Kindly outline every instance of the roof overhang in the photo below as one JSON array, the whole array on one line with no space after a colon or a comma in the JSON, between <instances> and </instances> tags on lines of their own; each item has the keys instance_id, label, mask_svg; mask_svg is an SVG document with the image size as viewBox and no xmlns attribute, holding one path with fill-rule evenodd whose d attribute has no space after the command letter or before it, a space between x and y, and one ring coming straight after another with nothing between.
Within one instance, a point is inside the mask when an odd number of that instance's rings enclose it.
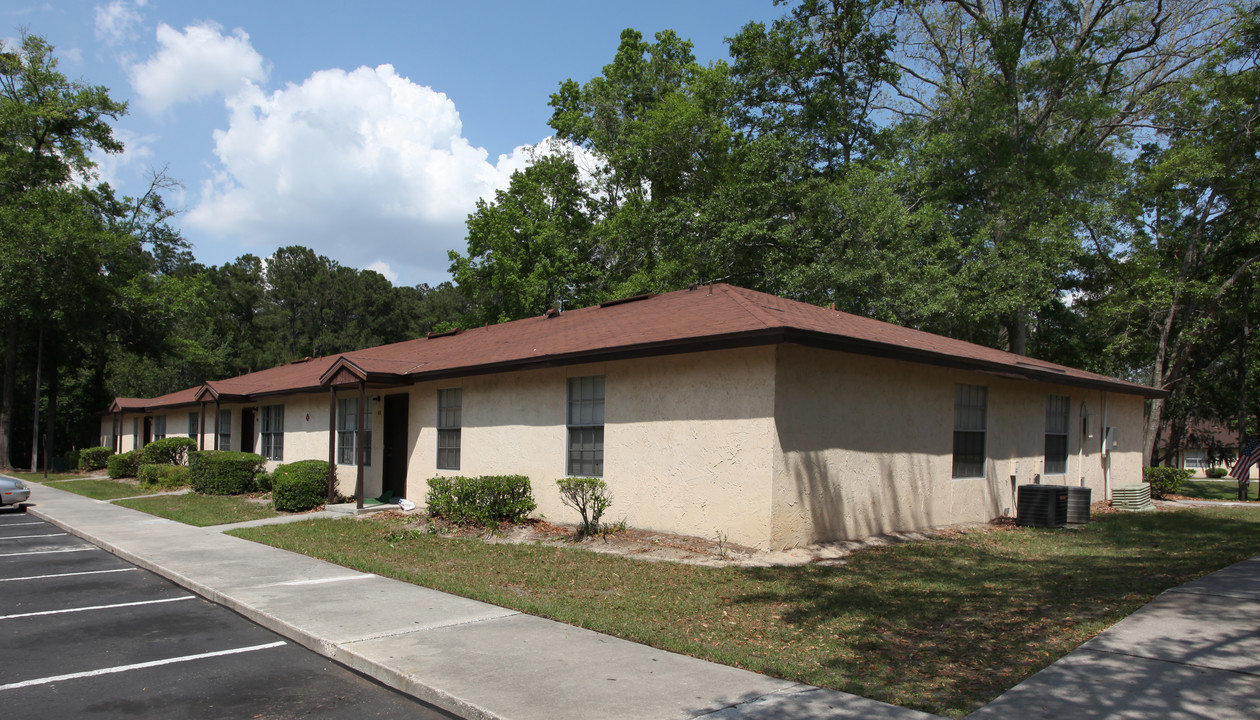
<instances>
[{"instance_id":1,"label":"roof overhang","mask_svg":"<svg viewBox=\"0 0 1260 720\"><path fill-rule=\"evenodd\" d=\"M320 376L319 381L321 387L342 387L362 383L376 387L407 385L415 381L411 377L395 373L375 372L366 370L345 356L341 356Z\"/></svg>"},{"instance_id":2,"label":"roof overhang","mask_svg":"<svg viewBox=\"0 0 1260 720\"><path fill-rule=\"evenodd\" d=\"M347 385L364 380L373 385L398 385L434 380L608 361L788 343L861 355L992 374L1011 379L1042 382L1157 398L1169 396L1167 391L1121 380L1075 376L1057 368L1047 368L1031 358L1028 363L999 363L839 336L828 333L785 327L775 327L762 330L712 335L581 351L432 370L416 374L367 373L347 358L340 358L321 378L321 385Z\"/></svg>"}]
</instances>

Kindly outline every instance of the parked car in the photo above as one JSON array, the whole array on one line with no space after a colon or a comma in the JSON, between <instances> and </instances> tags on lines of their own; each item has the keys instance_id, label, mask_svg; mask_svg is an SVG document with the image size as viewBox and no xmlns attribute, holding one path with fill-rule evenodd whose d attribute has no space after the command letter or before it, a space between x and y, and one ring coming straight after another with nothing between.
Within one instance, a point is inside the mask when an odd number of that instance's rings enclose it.
<instances>
[{"instance_id":1,"label":"parked car","mask_svg":"<svg viewBox=\"0 0 1260 720\"><path fill-rule=\"evenodd\" d=\"M9 505L16 505L29 499L30 495L30 489L28 485L20 480L7 477L0 477L0 506Z\"/></svg>"}]
</instances>

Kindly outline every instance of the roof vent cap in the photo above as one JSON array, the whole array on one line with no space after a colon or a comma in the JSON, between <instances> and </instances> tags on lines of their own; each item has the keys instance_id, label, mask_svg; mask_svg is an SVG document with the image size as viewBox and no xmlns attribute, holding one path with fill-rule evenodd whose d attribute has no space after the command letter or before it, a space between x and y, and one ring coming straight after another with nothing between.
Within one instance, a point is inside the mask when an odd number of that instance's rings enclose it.
<instances>
[{"instance_id":1,"label":"roof vent cap","mask_svg":"<svg viewBox=\"0 0 1260 720\"><path fill-rule=\"evenodd\" d=\"M558 316L561 312L556 308L548 308L544 314L546 318L553 318Z\"/></svg>"}]
</instances>

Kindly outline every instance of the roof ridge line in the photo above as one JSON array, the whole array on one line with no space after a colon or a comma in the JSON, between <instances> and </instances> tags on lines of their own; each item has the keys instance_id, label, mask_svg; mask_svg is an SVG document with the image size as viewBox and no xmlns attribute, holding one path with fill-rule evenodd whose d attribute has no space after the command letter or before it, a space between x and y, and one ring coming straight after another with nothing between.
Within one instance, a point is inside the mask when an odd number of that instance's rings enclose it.
<instances>
[{"instance_id":1,"label":"roof ridge line","mask_svg":"<svg viewBox=\"0 0 1260 720\"><path fill-rule=\"evenodd\" d=\"M782 321L775 322L769 319L771 317L754 306L751 299L745 297L736 290L743 289L724 283L716 286L722 290L728 295L746 312L752 317L762 324L765 329L780 327L786 327L789 325Z\"/></svg>"}]
</instances>

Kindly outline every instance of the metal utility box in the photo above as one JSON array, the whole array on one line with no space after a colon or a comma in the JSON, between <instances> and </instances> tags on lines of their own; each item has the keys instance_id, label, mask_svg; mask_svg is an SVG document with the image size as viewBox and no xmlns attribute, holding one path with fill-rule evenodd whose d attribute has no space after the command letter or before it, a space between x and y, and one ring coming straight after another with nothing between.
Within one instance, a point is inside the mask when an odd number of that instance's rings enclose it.
<instances>
[{"instance_id":1,"label":"metal utility box","mask_svg":"<svg viewBox=\"0 0 1260 720\"><path fill-rule=\"evenodd\" d=\"M1017 506L1017 525L1040 527L1062 527L1067 524L1068 506L1068 486L1028 484L1019 487Z\"/></svg>"},{"instance_id":2,"label":"metal utility box","mask_svg":"<svg viewBox=\"0 0 1260 720\"><path fill-rule=\"evenodd\" d=\"M1067 512L1066 523L1071 524L1087 524L1090 520L1091 500L1092 492L1090 487L1067 487L1068 494L1067 501Z\"/></svg>"}]
</instances>

